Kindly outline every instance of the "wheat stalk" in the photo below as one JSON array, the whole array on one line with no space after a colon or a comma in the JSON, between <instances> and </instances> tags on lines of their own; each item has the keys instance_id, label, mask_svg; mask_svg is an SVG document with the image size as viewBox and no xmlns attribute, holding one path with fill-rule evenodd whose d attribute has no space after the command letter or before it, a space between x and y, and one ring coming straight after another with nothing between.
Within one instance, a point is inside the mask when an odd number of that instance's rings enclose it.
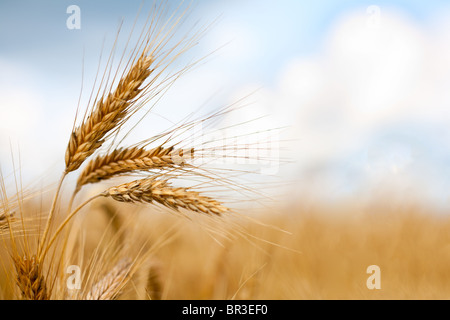
<instances>
[{"instance_id":1,"label":"wheat stalk","mask_svg":"<svg viewBox=\"0 0 450 320\"><path fill-rule=\"evenodd\" d=\"M117 127L126 120L135 101L135 99L143 89L142 85L152 72L149 68L154 61L153 55L147 56L147 50L145 50L128 72L119 82L116 89L98 102L96 107L84 122L72 132L66 152L65 160L67 173L78 169L85 160L88 157L103 144L106 134Z\"/></svg>"},{"instance_id":2,"label":"wheat stalk","mask_svg":"<svg viewBox=\"0 0 450 320\"><path fill-rule=\"evenodd\" d=\"M121 290L125 284L127 280L132 262L129 258L125 258L120 260L112 270L93 286L86 296L86 300L113 300L119 295Z\"/></svg>"},{"instance_id":3,"label":"wheat stalk","mask_svg":"<svg viewBox=\"0 0 450 320\"><path fill-rule=\"evenodd\" d=\"M107 155L99 156L90 161L78 177L76 188L74 193L77 193L85 184L94 183L111 178L118 175L139 171L143 171L160 168L168 168L177 165L183 165L185 162L184 151L181 149L174 149L174 147L164 148L161 146L147 150L144 148L133 147L124 149L116 149ZM194 149L190 149L188 153L192 156Z\"/></svg>"},{"instance_id":4,"label":"wheat stalk","mask_svg":"<svg viewBox=\"0 0 450 320\"><path fill-rule=\"evenodd\" d=\"M41 267L37 260L35 255L30 258L24 257L14 257L14 263L16 268L17 274L17 284L22 294L23 299L30 300L49 300L49 293L44 276L43 276Z\"/></svg>"},{"instance_id":5,"label":"wheat stalk","mask_svg":"<svg viewBox=\"0 0 450 320\"><path fill-rule=\"evenodd\" d=\"M152 178L147 178L134 181L110 188L100 195L110 197L117 201L124 202L144 202L151 203L156 202L168 207L176 210L180 208L184 208L193 211L219 215L229 210L217 201L205 196L200 195L198 192L192 191L186 188L177 188L171 187L167 180L156 180Z\"/></svg>"}]
</instances>

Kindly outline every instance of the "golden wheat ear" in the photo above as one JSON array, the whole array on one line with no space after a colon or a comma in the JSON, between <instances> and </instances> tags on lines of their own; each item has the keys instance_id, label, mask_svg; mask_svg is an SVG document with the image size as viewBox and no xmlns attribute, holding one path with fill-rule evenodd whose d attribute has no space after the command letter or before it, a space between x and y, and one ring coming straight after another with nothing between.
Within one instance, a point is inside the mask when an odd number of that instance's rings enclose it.
<instances>
[{"instance_id":1,"label":"golden wheat ear","mask_svg":"<svg viewBox=\"0 0 450 320\"><path fill-rule=\"evenodd\" d=\"M101 196L110 197L117 201L124 202L140 202L151 203L155 202L172 209L176 210L182 208L196 212L219 215L230 210L217 201L205 196L200 195L199 192L191 191L186 188L175 188L171 186L167 180L155 180L153 177L134 181L110 188L101 194Z\"/></svg>"},{"instance_id":2,"label":"golden wheat ear","mask_svg":"<svg viewBox=\"0 0 450 320\"><path fill-rule=\"evenodd\" d=\"M36 256L28 257L24 257L14 257L14 263L16 268L17 274L17 284L22 294L22 298L26 300L49 300L49 291L42 270L41 265L37 262Z\"/></svg>"},{"instance_id":3,"label":"golden wheat ear","mask_svg":"<svg viewBox=\"0 0 450 320\"><path fill-rule=\"evenodd\" d=\"M154 61L154 57L146 55L146 49L144 52L123 78L119 82L116 89L98 102L96 107L84 122L72 132L66 152L65 160L66 164L66 173L71 172L79 168L83 162L103 144L105 136L112 130L116 129L121 123L126 120L136 99L143 89L143 84L153 71L150 67Z\"/></svg>"},{"instance_id":4,"label":"golden wheat ear","mask_svg":"<svg viewBox=\"0 0 450 320\"><path fill-rule=\"evenodd\" d=\"M4 230L8 229L14 221L14 212L0 212L0 233L1 235L1 231Z\"/></svg>"},{"instance_id":5,"label":"golden wheat ear","mask_svg":"<svg viewBox=\"0 0 450 320\"><path fill-rule=\"evenodd\" d=\"M176 149L173 147L165 148L160 146L152 149L134 147L122 149L117 149L108 154L99 156L91 160L80 174L76 184L75 194L86 184L99 182L122 174L126 174L139 171L146 171L154 169L171 168L177 165L184 165L186 158L182 149ZM191 148L188 153L190 157L195 151Z\"/></svg>"},{"instance_id":6,"label":"golden wheat ear","mask_svg":"<svg viewBox=\"0 0 450 320\"><path fill-rule=\"evenodd\" d=\"M161 265L157 263L153 263L149 266L148 271L145 291L148 298L152 300L160 300L162 299L163 287L163 283L161 275Z\"/></svg>"}]
</instances>

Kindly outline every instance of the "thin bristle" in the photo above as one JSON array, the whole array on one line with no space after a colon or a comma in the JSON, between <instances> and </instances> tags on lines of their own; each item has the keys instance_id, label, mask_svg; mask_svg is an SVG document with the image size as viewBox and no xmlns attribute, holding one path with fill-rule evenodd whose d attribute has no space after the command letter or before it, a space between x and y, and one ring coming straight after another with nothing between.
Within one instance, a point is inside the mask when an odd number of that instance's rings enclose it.
<instances>
[{"instance_id":1,"label":"thin bristle","mask_svg":"<svg viewBox=\"0 0 450 320\"><path fill-rule=\"evenodd\" d=\"M99 156L89 162L85 169L83 170L78 179L75 194L79 191L84 184L94 183L111 178L118 175L140 171L145 171L153 169L169 168L175 165L183 165L186 161L183 150L179 149L158 147L148 150L144 148L132 147L124 149L117 149L106 155ZM188 152L191 156L193 153L193 148Z\"/></svg>"},{"instance_id":2,"label":"thin bristle","mask_svg":"<svg viewBox=\"0 0 450 320\"><path fill-rule=\"evenodd\" d=\"M43 276L42 269L35 256L30 257L32 258L22 257L18 257L14 258L14 263L16 268L17 274L17 284L20 290L21 290L22 298L26 300L49 300L49 294L46 283L45 279Z\"/></svg>"},{"instance_id":3,"label":"thin bristle","mask_svg":"<svg viewBox=\"0 0 450 320\"><path fill-rule=\"evenodd\" d=\"M104 139L107 134L118 127L130 114L130 108L134 105L135 99L141 93L143 84L153 71L149 68L155 59L151 56L146 56L145 51L130 69L128 73L120 80L115 91L109 94L98 102L96 107L84 122L72 132L66 152L65 160L67 173L78 169L84 161L98 149L104 143Z\"/></svg>"},{"instance_id":4,"label":"thin bristle","mask_svg":"<svg viewBox=\"0 0 450 320\"><path fill-rule=\"evenodd\" d=\"M188 190L187 188L177 188L171 187L167 180L156 180L151 178L147 178L120 185L106 190L101 196L110 197L117 201L124 202L144 202L151 203L156 202L172 209L179 210L177 209L182 208L197 212L219 215L229 210L217 201L205 196L200 195L198 192Z\"/></svg>"},{"instance_id":5,"label":"thin bristle","mask_svg":"<svg viewBox=\"0 0 450 320\"><path fill-rule=\"evenodd\" d=\"M111 300L115 299L119 295L121 290L125 284L127 280L132 262L129 258L125 258L120 260L117 264L110 272L94 285L86 296L86 300Z\"/></svg>"}]
</instances>

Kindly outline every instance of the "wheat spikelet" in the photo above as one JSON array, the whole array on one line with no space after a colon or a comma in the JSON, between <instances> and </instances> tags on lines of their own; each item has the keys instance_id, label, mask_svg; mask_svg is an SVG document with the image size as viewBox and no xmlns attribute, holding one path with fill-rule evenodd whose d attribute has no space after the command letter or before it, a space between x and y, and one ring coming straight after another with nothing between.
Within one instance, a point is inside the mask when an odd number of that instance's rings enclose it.
<instances>
[{"instance_id":1,"label":"wheat spikelet","mask_svg":"<svg viewBox=\"0 0 450 320\"><path fill-rule=\"evenodd\" d=\"M138 171L142 171L159 168L170 167L177 165L182 165L185 161L184 154L182 149L164 148L162 146L148 150L142 148L134 147L123 149L117 149L106 155L97 157L89 162L78 178L75 193L79 191L84 184L94 183L122 174ZM193 149L189 149L189 154L193 155Z\"/></svg>"},{"instance_id":2,"label":"wheat spikelet","mask_svg":"<svg viewBox=\"0 0 450 320\"><path fill-rule=\"evenodd\" d=\"M110 272L94 285L86 296L86 300L113 300L119 295L121 290L126 282L130 269L132 263L129 258L125 258L120 260L116 265Z\"/></svg>"},{"instance_id":3,"label":"wheat spikelet","mask_svg":"<svg viewBox=\"0 0 450 320\"><path fill-rule=\"evenodd\" d=\"M219 215L229 210L214 199L200 195L198 192L188 190L187 188L177 188L171 187L167 180L156 180L151 178L147 178L120 185L107 190L101 195L107 197L112 197L114 200L122 202L144 202L151 203L156 202L168 207L176 210L180 208L184 208L193 211Z\"/></svg>"},{"instance_id":4,"label":"wheat spikelet","mask_svg":"<svg viewBox=\"0 0 450 320\"><path fill-rule=\"evenodd\" d=\"M78 169L83 162L103 144L106 134L117 127L126 120L135 101L135 99L143 89L142 86L145 80L149 77L153 70L149 69L154 60L153 56L147 56L145 49L144 52L123 78L119 82L115 91L108 94L106 98L101 98L96 107L84 122L72 132L66 152L65 159L67 173Z\"/></svg>"},{"instance_id":5,"label":"wheat spikelet","mask_svg":"<svg viewBox=\"0 0 450 320\"><path fill-rule=\"evenodd\" d=\"M18 257L14 258L14 261L17 273L17 284L22 294L23 299L30 300L49 300L49 294L45 279L42 274L42 270L35 256L30 257L32 258L22 257Z\"/></svg>"}]
</instances>

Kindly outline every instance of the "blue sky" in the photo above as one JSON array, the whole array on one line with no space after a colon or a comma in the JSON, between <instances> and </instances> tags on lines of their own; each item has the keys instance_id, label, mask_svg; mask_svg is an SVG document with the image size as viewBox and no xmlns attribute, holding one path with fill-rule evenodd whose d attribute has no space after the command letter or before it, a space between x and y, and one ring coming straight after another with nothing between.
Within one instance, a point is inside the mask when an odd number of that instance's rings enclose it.
<instances>
[{"instance_id":1,"label":"blue sky","mask_svg":"<svg viewBox=\"0 0 450 320\"><path fill-rule=\"evenodd\" d=\"M323 195L322 199L359 196L363 190L367 196L381 192L387 184L407 194L413 189L445 207L449 205L450 171L448 165L450 159L449 103L446 87L450 82L446 55L448 51L450 6L447 1L335 1L201 0L192 2L192 10L184 26L216 22L196 47L183 58L180 63L207 55L219 48L205 63L189 73L170 92L158 111L165 116L180 116L206 102L214 94L216 98L211 108L232 102L256 88L262 89L255 97L257 113L264 111L270 114L268 125L288 125L293 127L292 138L301 142L288 146L293 152L295 166L291 166L287 175L299 181L298 193L315 191ZM124 19L123 34L127 36L142 1L4 1L0 3L0 90L5 98L0 108L0 117L7 119L0 127L0 161L4 174L12 171L10 142L16 152L20 149L25 179L32 179L35 175L52 174L63 169L63 154L80 92L82 63L84 58L85 92L95 76L103 41L107 52L114 39L119 22ZM369 18L368 7L374 5L380 8L383 33L375 35L370 31L360 31L363 22ZM66 26L66 8L71 5L79 5L81 12L81 30L69 30ZM36 154L36 143L33 139L45 140L49 150L47 154ZM146 1L143 8L150 9L152 1ZM179 1L167 1L174 7ZM379 67L370 67L370 63L377 63ZM120 39L122 46L126 40L125 36Z\"/></svg>"},{"instance_id":2,"label":"blue sky","mask_svg":"<svg viewBox=\"0 0 450 320\"><path fill-rule=\"evenodd\" d=\"M245 25L260 42L263 51L252 64L245 61L246 68L241 73L253 74L256 79L270 83L283 62L297 55L315 54L323 42L323 38L335 19L351 10L364 10L369 6L374 4L384 8L396 9L420 23L426 24L437 12L450 9L447 1L331 1L312 1L287 0L274 2L266 0L259 1L249 0L240 1L206 0L192 1L192 20L207 23L219 18L218 28L222 25ZM142 0L126 1L49 1L13 0L0 2L0 36L4 44L0 49L2 56L15 60L27 61L32 66L60 74L59 68L55 66L55 60L64 61L60 56L65 55L67 59L79 60L85 49L89 54L97 48L92 48L93 44L99 45L104 37L114 37L119 21L123 18L127 26L131 26ZM65 24L67 17L66 8L73 4L80 6L82 17L82 28L76 31L66 29ZM167 1L175 7L180 1ZM149 7L152 2L147 0L144 6ZM67 71L73 71L68 65Z\"/></svg>"}]
</instances>

